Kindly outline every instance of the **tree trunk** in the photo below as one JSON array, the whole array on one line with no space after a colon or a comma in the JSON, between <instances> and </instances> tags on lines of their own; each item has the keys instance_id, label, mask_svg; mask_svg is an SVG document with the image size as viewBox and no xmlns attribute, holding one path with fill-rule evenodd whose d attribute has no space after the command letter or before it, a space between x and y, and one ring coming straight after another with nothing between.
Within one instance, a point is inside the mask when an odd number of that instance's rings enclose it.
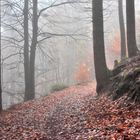
<instances>
[{"instance_id":1,"label":"tree trunk","mask_svg":"<svg viewBox=\"0 0 140 140\"><path fill-rule=\"evenodd\" d=\"M33 0L33 23L32 21L33 30L32 41L31 45L30 60L30 75L31 89L30 93L31 91L31 98L33 99L35 96L35 56L37 43L38 29L38 16L37 12L38 8L37 6L38 2L37 0Z\"/></svg>"},{"instance_id":2,"label":"tree trunk","mask_svg":"<svg viewBox=\"0 0 140 140\"><path fill-rule=\"evenodd\" d=\"M136 55L137 53L138 48L137 50L136 40L135 25L135 9L134 0L127 0L126 3L126 7L127 23L127 37L128 53L129 57L132 57Z\"/></svg>"},{"instance_id":3,"label":"tree trunk","mask_svg":"<svg viewBox=\"0 0 140 140\"><path fill-rule=\"evenodd\" d=\"M92 14L93 12L93 40L94 56L95 72L97 84L97 88L96 89L98 94L102 93L101 92L107 84L108 82L108 71L106 63L105 53L104 40L104 33L103 16L103 0L93 0L92 3L93 9Z\"/></svg>"},{"instance_id":4,"label":"tree trunk","mask_svg":"<svg viewBox=\"0 0 140 140\"><path fill-rule=\"evenodd\" d=\"M25 101L30 100L30 77L29 79L30 74L29 59L29 36L28 29L29 31L28 22L28 13L29 15L28 10L28 0L24 0L24 71L25 87L25 92L24 99Z\"/></svg>"},{"instance_id":5,"label":"tree trunk","mask_svg":"<svg viewBox=\"0 0 140 140\"><path fill-rule=\"evenodd\" d=\"M1 70L2 66L1 61L1 0L0 1L0 111L2 111L2 81L1 78L2 80L1 74Z\"/></svg>"},{"instance_id":6,"label":"tree trunk","mask_svg":"<svg viewBox=\"0 0 140 140\"><path fill-rule=\"evenodd\" d=\"M118 0L118 5L119 13L119 17L120 31L121 45L121 60L124 60L126 57L126 43L125 28L124 22L123 9L123 0Z\"/></svg>"}]
</instances>

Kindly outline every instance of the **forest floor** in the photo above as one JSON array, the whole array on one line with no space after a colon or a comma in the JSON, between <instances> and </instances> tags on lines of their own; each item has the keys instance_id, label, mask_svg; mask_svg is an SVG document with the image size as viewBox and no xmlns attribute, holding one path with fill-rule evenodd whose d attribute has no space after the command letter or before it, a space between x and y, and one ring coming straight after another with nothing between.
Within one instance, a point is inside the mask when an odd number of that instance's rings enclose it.
<instances>
[{"instance_id":1,"label":"forest floor","mask_svg":"<svg viewBox=\"0 0 140 140\"><path fill-rule=\"evenodd\" d=\"M71 87L62 91L56 92L52 94L45 97L17 105L14 106L4 111L0 115L0 140L140 140L140 106L135 104L128 104L121 106L121 102L122 98L118 100L113 101L105 96L98 98L95 92L95 86L92 82L88 84Z\"/></svg>"}]
</instances>

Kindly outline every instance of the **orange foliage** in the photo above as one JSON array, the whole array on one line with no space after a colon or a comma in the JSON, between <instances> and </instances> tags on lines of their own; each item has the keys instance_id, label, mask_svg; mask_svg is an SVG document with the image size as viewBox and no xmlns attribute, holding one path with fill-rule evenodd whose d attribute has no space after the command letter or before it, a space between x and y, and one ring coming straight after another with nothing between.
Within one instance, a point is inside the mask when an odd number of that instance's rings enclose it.
<instances>
[{"instance_id":1,"label":"orange foliage","mask_svg":"<svg viewBox=\"0 0 140 140\"><path fill-rule=\"evenodd\" d=\"M79 65L77 71L76 69L75 79L77 82L78 83L82 83L89 82L91 78L91 68L85 63L83 63Z\"/></svg>"},{"instance_id":2,"label":"orange foliage","mask_svg":"<svg viewBox=\"0 0 140 140\"><path fill-rule=\"evenodd\" d=\"M116 55L119 56L120 54L120 36L118 32L117 32L112 42L111 52Z\"/></svg>"},{"instance_id":3,"label":"orange foliage","mask_svg":"<svg viewBox=\"0 0 140 140\"><path fill-rule=\"evenodd\" d=\"M111 44L107 49L107 59L108 67L112 69L114 65L114 60L119 60L120 56L120 36L119 32L116 31L114 36L113 36L111 41L110 44Z\"/></svg>"}]
</instances>

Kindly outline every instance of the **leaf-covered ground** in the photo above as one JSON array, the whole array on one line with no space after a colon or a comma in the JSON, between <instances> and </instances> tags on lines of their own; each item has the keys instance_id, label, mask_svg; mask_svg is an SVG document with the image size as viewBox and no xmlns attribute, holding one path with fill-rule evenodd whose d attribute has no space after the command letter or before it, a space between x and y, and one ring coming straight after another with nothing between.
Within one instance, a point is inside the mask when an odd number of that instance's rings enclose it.
<instances>
[{"instance_id":1,"label":"leaf-covered ground","mask_svg":"<svg viewBox=\"0 0 140 140\"><path fill-rule=\"evenodd\" d=\"M126 104L121 105L123 98L113 102L108 98L104 96L98 99L95 94L94 84L91 83L86 85L80 86L76 86L50 95L36 100L17 105L5 111L0 114L0 140L140 140L140 106L131 104L130 105Z\"/></svg>"}]
</instances>

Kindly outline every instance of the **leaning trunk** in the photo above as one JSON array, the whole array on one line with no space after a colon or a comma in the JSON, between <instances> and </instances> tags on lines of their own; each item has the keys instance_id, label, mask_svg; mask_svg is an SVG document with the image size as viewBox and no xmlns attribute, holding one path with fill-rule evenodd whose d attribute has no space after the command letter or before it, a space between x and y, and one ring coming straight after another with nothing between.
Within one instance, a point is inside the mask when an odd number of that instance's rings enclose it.
<instances>
[{"instance_id":1,"label":"leaning trunk","mask_svg":"<svg viewBox=\"0 0 140 140\"><path fill-rule=\"evenodd\" d=\"M121 60L124 60L126 57L126 44L125 29L124 21L123 10L123 0L118 0L118 5L119 13L119 17L120 31L121 45Z\"/></svg>"},{"instance_id":2,"label":"leaning trunk","mask_svg":"<svg viewBox=\"0 0 140 140\"><path fill-rule=\"evenodd\" d=\"M136 55L137 53L136 39L135 26L135 9L134 0L127 0L126 3L126 7L127 23L127 37L128 53L129 57L132 57Z\"/></svg>"},{"instance_id":3,"label":"leaning trunk","mask_svg":"<svg viewBox=\"0 0 140 140\"><path fill-rule=\"evenodd\" d=\"M108 74L107 70L108 71L106 63L105 55L104 40L104 33L103 16L103 0L93 0L92 5L93 3L93 38L94 52L94 56L95 72L97 84L97 89L96 89L98 94L101 93L101 92L105 87L108 82Z\"/></svg>"},{"instance_id":4,"label":"leaning trunk","mask_svg":"<svg viewBox=\"0 0 140 140\"><path fill-rule=\"evenodd\" d=\"M37 5L38 1L37 0L33 0L33 23L32 21L33 29L32 41L31 45L30 60L30 75L31 89L30 93L31 91L31 98L33 99L35 96L35 59L36 51L37 43L38 27L38 20L37 9Z\"/></svg>"}]
</instances>

